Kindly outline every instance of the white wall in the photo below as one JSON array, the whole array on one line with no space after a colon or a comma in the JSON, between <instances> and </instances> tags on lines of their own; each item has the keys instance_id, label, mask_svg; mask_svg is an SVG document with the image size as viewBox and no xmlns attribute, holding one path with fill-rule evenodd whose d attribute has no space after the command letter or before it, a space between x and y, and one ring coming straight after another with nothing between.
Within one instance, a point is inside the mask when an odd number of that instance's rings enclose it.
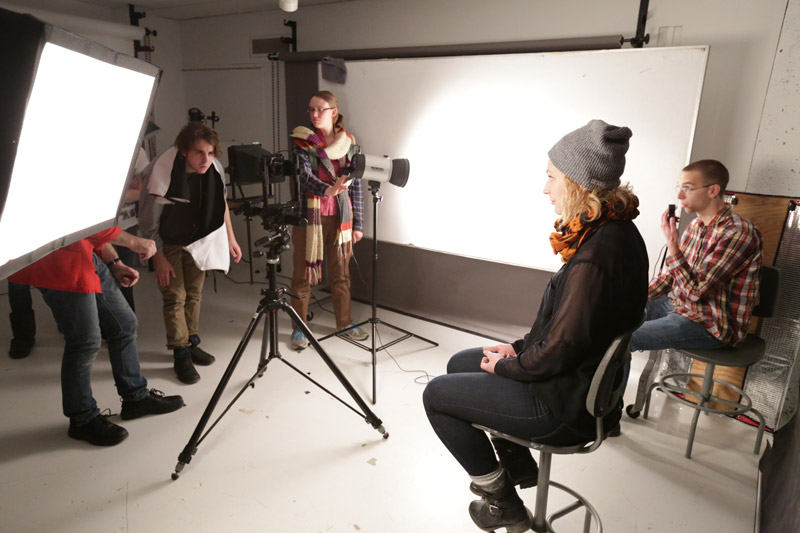
<instances>
[{"instance_id":1,"label":"white wall","mask_svg":"<svg viewBox=\"0 0 800 533\"><path fill-rule=\"evenodd\" d=\"M293 15L278 11L186 21L181 24L185 67L252 63L248 50L250 38L290 34L281 22L287 18L298 21L298 51L451 44L621 34L628 38L634 35L639 0L608 0L601 2L589 0L502 0L490 2L483 0L416 0L394 1L379 0L330 4L317 7L302 7ZM787 0L652 0L646 29L654 46L661 27L678 27L677 36L663 45L711 45L704 95L699 114L693 159L714 158L722 160L731 170L731 190L754 190L746 183Z\"/></svg>"},{"instance_id":2,"label":"white wall","mask_svg":"<svg viewBox=\"0 0 800 533\"><path fill-rule=\"evenodd\" d=\"M148 16L140 21L140 25L157 31L158 36L151 38L155 47L151 62L164 70L154 105L155 121L161 128L161 132L157 134L158 150L162 151L171 145L177 132L186 121L186 108L184 104L184 86L180 34L180 24L174 21ZM34 9L36 13L65 14L68 18L60 19L56 16L51 18L53 24L64 25L71 23L71 17L83 17L87 22L79 27L91 28L91 21L108 22L125 26L129 25L128 8L112 9L72 0L1 0L4 5L21 7L20 11ZM101 36L95 38L98 42L132 55L134 50L132 40L124 50L110 42L104 42ZM81 32L75 29L65 26L70 31ZM143 10L137 6L137 11Z\"/></svg>"},{"instance_id":3,"label":"white wall","mask_svg":"<svg viewBox=\"0 0 800 533\"><path fill-rule=\"evenodd\" d=\"M757 192L784 195L800 196L800 121L800 84L798 84L798 66L800 66L800 1L792 0L788 9L779 44L755 151L748 184L749 192Z\"/></svg>"},{"instance_id":4,"label":"white wall","mask_svg":"<svg viewBox=\"0 0 800 533\"><path fill-rule=\"evenodd\" d=\"M162 152L172 145L178 132L188 121L187 111L190 106L186 105L183 65L183 59L180 34L181 26L179 22L147 15L139 24L157 31L157 36L151 38L151 44L154 48L151 58L152 63L163 70L162 76L154 106L154 116L156 124L162 129L156 136L158 153Z\"/></svg>"}]
</instances>

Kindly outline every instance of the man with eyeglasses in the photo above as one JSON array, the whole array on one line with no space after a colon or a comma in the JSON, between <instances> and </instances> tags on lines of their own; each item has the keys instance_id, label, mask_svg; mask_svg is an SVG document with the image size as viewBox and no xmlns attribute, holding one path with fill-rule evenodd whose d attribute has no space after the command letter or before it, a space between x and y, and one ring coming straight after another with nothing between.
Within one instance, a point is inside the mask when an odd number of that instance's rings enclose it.
<instances>
[{"instance_id":1,"label":"man with eyeglasses","mask_svg":"<svg viewBox=\"0 0 800 533\"><path fill-rule=\"evenodd\" d=\"M667 254L664 267L649 285L646 322L632 335L630 350L693 349L714 349L726 346L735 346L744 340L756 300L761 262L762 240L760 232L750 221L734 213L722 197L730 177L727 168L717 160L700 160L685 167L680 174L677 186L677 197L684 212L697 215L679 238L677 217L670 217L667 211L662 214L661 227L666 239ZM623 393L627 379L627 370L620 389Z\"/></svg>"}]
</instances>

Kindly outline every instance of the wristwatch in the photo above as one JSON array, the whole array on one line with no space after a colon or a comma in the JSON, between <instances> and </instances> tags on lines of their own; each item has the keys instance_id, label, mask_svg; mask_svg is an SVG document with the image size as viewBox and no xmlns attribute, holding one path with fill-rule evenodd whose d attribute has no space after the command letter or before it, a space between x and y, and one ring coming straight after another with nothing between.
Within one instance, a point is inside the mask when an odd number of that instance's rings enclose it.
<instances>
[{"instance_id":1,"label":"wristwatch","mask_svg":"<svg viewBox=\"0 0 800 533\"><path fill-rule=\"evenodd\" d=\"M109 269L116 263L121 261L121 258L118 257L114 259L107 263L106 264Z\"/></svg>"}]
</instances>

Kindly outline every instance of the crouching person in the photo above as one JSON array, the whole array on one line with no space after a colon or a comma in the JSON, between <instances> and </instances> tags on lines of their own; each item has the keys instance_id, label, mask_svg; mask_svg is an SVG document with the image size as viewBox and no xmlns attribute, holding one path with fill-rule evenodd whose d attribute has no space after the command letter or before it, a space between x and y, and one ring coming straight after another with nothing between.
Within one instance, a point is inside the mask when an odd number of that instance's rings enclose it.
<instances>
[{"instance_id":1,"label":"crouching person","mask_svg":"<svg viewBox=\"0 0 800 533\"><path fill-rule=\"evenodd\" d=\"M120 291L115 279L123 286L131 286L138 281L138 272L120 261L111 243L122 245L140 254L143 260L155 254L155 242L133 236L113 227L55 251L12 276L11 281L38 287L51 310L65 341L61 372L62 398L63 411L70 421L68 436L98 446L114 446L129 436L126 429L110 421L100 411L92 394L91 373L102 339L106 339L115 385L122 399L121 418L127 420L153 414L165 414L181 408L184 404L181 396L166 396L156 389L148 390L147 381L141 374L136 340L138 323L134 313Z\"/></svg>"}]
</instances>

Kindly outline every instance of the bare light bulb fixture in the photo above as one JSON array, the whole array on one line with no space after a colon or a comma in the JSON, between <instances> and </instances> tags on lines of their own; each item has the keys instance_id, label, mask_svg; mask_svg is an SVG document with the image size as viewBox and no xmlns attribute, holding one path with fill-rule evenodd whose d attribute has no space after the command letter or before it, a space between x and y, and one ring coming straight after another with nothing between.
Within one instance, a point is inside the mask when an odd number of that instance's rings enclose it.
<instances>
[{"instance_id":1,"label":"bare light bulb fixture","mask_svg":"<svg viewBox=\"0 0 800 533\"><path fill-rule=\"evenodd\" d=\"M279 6L281 10L288 12L293 12L297 10L298 6L299 0L279 0Z\"/></svg>"}]
</instances>

